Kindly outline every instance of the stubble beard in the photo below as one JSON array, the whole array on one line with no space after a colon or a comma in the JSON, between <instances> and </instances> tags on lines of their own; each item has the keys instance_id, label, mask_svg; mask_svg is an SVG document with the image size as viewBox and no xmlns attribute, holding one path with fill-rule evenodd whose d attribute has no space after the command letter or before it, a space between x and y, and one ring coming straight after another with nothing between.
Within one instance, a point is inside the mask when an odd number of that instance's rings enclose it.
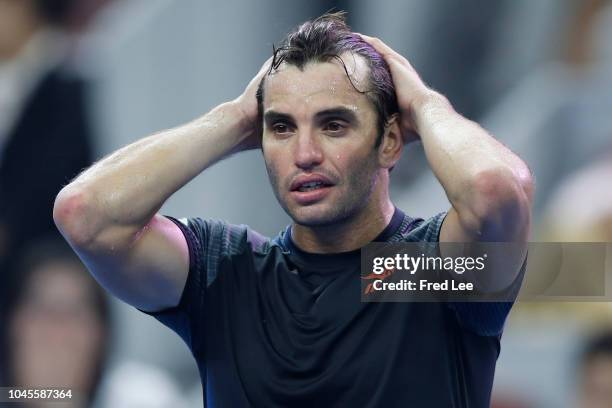
<instances>
[{"instance_id":1,"label":"stubble beard","mask_svg":"<svg viewBox=\"0 0 612 408\"><path fill-rule=\"evenodd\" d=\"M347 190L335 203L326 203L326 211L321 211L316 215L300 214L300 209L293 209L287 204L287 199L282 196L279 178L275 169L266 160L266 166L272 188L280 205L296 224L311 227L331 226L335 224L344 224L354 217L367 206L376 184L376 149L362 161L354 161L347 171L348 177L344 183L334 185L332 188L343 188L346 184Z\"/></svg>"}]
</instances>

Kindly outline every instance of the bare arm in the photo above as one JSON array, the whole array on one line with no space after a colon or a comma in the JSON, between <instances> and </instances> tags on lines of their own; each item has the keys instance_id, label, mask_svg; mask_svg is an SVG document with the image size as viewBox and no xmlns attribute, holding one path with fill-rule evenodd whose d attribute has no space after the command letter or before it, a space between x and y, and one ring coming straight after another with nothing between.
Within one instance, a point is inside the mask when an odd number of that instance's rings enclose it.
<instances>
[{"instance_id":1,"label":"bare arm","mask_svg":"<svg viewBox=\"0 0 612 408\"><path fill-rule=\"evenodd\" d=\"M517 156L487 133L482 127L458 114L444 96L428 88L411 65L405 58L378 39L362 35L364 39L383 55L390 68L397 96L400 113L400 127L405 143L421 138L429 165L445 191L451 205L440 231L440 242L514 242L518 255L490 262L504 285L514 280L524 262L531 221L531 210L533 195L533 181L527 165Z\"/></svg>"},{"instance_id":2,"label":"bare arm","mask_svg":"<svg viewBox=\"0 0 612 408\"><path fill-rule=\"evenodd\" d=\"M383 55L391 70L400 110L400 126L406 143L421 138L429 165L444 189L452 206L442 228L441 241L525 241L528 235L533 187L532 178L528 167L522 160L475 123L458 114L444 96L427 87L407 60L377 38L360 35Z\"/></svg>"},{"instance_id":3,"label":"bare arm","mask_svg":"<svg viewBox=\"0 0 612 408\"><path fill-rule=\"evenodd\" d=\"M182 126L154 134L122 148L93 165L60 191L54 206L54 219L59 229L98 281L116 296L135 306L149 311L158 310L178 304L187 278L189 259L186 241L182 233L174 223L157 213L165 201L174 193L205 169L235 152L255 147L259 143L256 121L255 90L267 63L251 82L241 97L217 107L205 115Z\"/></svg>"},{"instance_id":4,"label":"bare arm","mask_svg":"<svg viewBox=\"0 0 612 408\"><path fill-rule=\"evenodd\" d=\"M413 108L413 120L415 131L420 135L430 167L442 185L452 205L441 233L441 241L510 241L515 242L527 240L530 226L530 215L533 191L531 174L526 164L517 156L485 131L482 127L458 114L442 95L432 92L423 95Z\"/></svg>"}]
</instances>

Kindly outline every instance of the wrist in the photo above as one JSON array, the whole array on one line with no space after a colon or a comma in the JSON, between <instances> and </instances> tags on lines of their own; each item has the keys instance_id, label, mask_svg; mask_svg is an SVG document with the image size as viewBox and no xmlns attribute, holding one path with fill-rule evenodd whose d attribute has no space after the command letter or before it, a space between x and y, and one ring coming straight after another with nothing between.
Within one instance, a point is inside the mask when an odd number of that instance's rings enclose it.
<instances>
[{"instance_id":1,"label":"wrist","mask_svg":"<svg viewBox=\"0 0 612 408\"><path fill-rule=\"evenodd\" d=\"M236 119L236 127L239 138L239 143L244 144L247 149L252 147L250 145L257 132L259 131L257 121L258 116L257 112L252 112L250 107L245 107L244 103L238 98L225 104L229 114Z\"/></svg>"},{"instance_id":2,"label":"wrist","mask_svg":"<svg viewBox=\"0 0 612 408\"><path fill-rule=\"evenodd\" d=\"M454 110L448 99L440 93L430 89L429 89L413 99L411 106L411 119L414 130L418 133L424 125L430 121L440 117L440 115L448 115L454 112Z\"/></svg>"},{"instance_id":3,"label":"wrist","mask_svg":"<svg viewBox=\"0 0 612 408\"><path fill-rule=\"evenodd\" d=\"M231 135L231 138L235 140L236 144L239 144L249 137L252 131L254 124L242 106L238 101L234 100L222 104L215 108L219 115L219 120Z\"/></svg>"},{"instance_id":4,"label":"wrist","mask_svg":"<svg viewBox=\"0 0 612 408\"><path fill-rule=\"evenodd\" d=\"M248 116L239 99L235 99L230 101L226 102L221 105L221 108L237 121L237 127L241 129L246 129L248 126L248 121L247 116Z\"/></svg>"},{"instance_id":5,"label":"wrist","mask_svg":"<svg viewBox=\"0 0 612 408\"><path fill-rule=\"evenodd\" d=\"M198 138L202 137L214 144L214 150L219 157L215 160L222 159L241 150L241 145L246 137L245 122L242 112L236 104L230 101L218 105L205 114L184 125L184 131Z\"/></svg>"}]
</instances>

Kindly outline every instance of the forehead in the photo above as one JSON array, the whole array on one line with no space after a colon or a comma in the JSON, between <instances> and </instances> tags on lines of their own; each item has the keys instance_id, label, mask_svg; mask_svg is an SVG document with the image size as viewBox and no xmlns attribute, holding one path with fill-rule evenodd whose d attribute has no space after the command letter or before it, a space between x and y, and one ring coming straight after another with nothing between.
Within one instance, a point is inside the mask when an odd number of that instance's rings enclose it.
<instances>
[{"instance_id":1,"label":"forehead","mask_svg":"<svg viewBox=\"0 0 612 408\"><path fill-rule=\"evenodd\" d=\"M346 53L339 55L346 67L346 71L340 61L334 58L326 62L310 62L301 69L292 65L283 64L264 80L264 110L287 111L308 111L325 109L331 107L344 106L361 113L373 109L366 95L360 92L368 89L368 82L369 68L363 57L350 53ZM347 71L350 76L350 81L347 75Z\"/></svg>"}]
</instances>

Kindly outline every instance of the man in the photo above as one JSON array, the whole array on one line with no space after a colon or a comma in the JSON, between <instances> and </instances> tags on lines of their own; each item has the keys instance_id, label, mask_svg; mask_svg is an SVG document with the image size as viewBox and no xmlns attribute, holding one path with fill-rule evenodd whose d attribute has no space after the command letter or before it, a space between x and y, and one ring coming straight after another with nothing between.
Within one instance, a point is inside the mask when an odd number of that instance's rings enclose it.
<instances>
[{"instance_id":1,"label":"man","mask_svg":"<svg viewBox=\"0 0 612 408\"><path fill-rule=\"evenodd\" d=\"M56 224L99 281L119 298L152 315L177 332L187 342L199 365L206 401L214 406L297 407L488 406L500 335L509 304L471 306L464 304L359 302L359 249L371 241L526 241L529 228L532 182L526 165L476 124L458 115L443 96L426 87L408 62L379 40L350 32L341 14L327 14L298 27L266 63L240 97L183 126L147 137L123 148L88 169L58 195L54 209ZM177 220L156 213L167 198L210 165L236 152L260 146L276 197L295 222L271 240L248 228L202 218ZM404 215L389 199L389 173L400 157L404 143L420 137L432 168L448 194L453 208L426 221ZM504 268L510 280L519 275L521 259Z\"/></svg>"}]
</instances>

